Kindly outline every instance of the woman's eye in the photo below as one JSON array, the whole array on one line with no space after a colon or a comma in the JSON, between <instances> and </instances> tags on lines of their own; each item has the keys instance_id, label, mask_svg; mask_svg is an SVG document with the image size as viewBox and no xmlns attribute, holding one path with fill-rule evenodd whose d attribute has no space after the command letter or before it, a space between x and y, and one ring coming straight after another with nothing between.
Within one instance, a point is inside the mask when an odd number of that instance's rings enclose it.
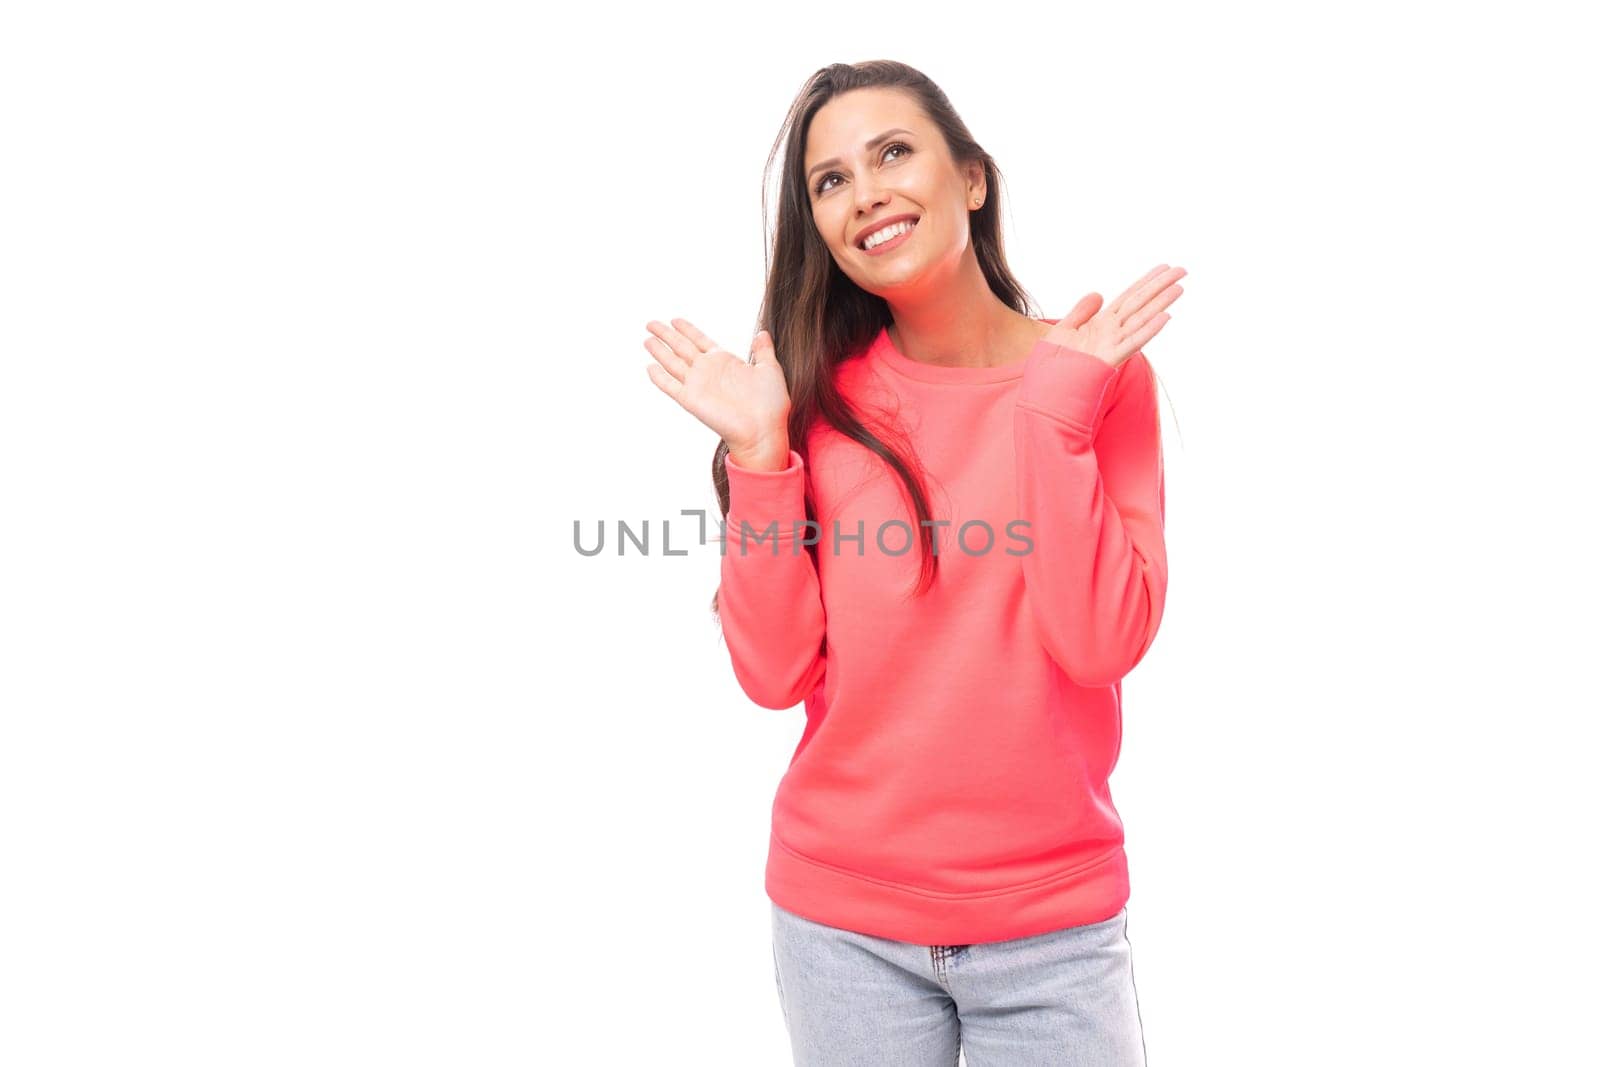
<instances>
[{"instance_id":1,"label":"woman's eye","mask_svg":"<svg viewBox=\"0 0 1600 1067\"><path fill-rule=\"evenodd\" d=\"M828 179L838 176L838 172L829 172L821 177L814 191L819 195L826 191ZM884 155L897 148L910 152L910 147L902 142L892 142L884 148Z\"/></svg>"}]
</instances>

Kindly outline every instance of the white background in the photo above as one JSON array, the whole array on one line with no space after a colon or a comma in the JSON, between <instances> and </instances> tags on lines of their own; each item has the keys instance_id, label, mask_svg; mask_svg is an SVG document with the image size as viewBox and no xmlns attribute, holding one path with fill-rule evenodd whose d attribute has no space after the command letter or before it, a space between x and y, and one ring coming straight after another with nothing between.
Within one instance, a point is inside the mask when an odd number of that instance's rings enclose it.
<instances>
[{"instance_id":1,"label":"white background","mask_svg":"<svg viewBox=\"0 0 1600 1067\"><path fill-rule=\"evenodd\" d=\"M680 520L663 557L661 520L716 505L709 474L716 437L649 382L644 322L685 315L736 352L749 344L762 284L761 172L787 105L810 73L829 62L896 57L930 74L1001 166L1010 262L1052 318L1092 289L1110 298L1157 262L1189 269L1172 322L1146 351L1161 379L1171 585L1161 636L1124 686L1126 736L1112 788L1127 829L1135 976L1152 1064L1563 1063L1593 1055L1594 858L1595 232L1591 51L1561 7L1191 5L618 8L327 3L7 6L0 20L0 641L0 1060L10 1064L788 1064L762 879L772 796L804 721L745 699L708 612L719 557ZM652 555L615 555L615 523L649 521ZM611 535L606 555L577 554L573 522Z\"/></svg>"}]
</instances>

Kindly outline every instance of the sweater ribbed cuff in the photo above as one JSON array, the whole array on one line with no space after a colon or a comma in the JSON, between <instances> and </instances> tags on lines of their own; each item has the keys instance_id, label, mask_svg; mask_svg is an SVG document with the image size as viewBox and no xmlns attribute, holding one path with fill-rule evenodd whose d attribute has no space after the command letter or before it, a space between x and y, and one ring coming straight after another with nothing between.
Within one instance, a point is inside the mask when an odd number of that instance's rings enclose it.
<instances>
[{"instance_id":1,"label":"sweater ribbed cuff","mask_svg":"<svg viewBox=\"0 0 1600 1067\"><path fill-rule=\"evenodd\" d=\"M1040 339L1027 359L1017 397L1018 406L1044 412L1073 425L1089 435L1095 431L1110 384L1118 369L1093 354Z\"/></svg>"},{"instance_id":2,"label":"sweater ribbed cuff","mask_svg":"<svg viewBox=\"0 0 1600 1067\"><path fill-rule=\"evenodd\" d=\"M804 461L798 452L791 447L786 468L773 471L754 470L742 467L727 454L725 460L729 489L729 510L725 521L729 547L738 548L744 523L748 523L752 531L749 539L751 551L773 540L767 528L775 521L777 539L788 541L805 532Z\"/></svg>"}]
</instances>

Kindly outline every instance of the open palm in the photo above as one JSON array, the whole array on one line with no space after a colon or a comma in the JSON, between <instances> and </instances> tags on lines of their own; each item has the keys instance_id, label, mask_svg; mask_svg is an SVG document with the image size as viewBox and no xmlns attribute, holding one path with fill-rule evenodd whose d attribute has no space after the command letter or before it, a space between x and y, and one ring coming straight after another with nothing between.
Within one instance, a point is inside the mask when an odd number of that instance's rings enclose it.
<instances>
[{"instance_id":1,"label":"open palm","mask_svg":"<svg viewBox=\"0 0 1600 1067\"><path fill-rule=\"evenodd\" d=\"M645 340L645 346L657 362L646 367L652 381L727 443L731 453L747 454L765 446L786 446L790 399L783 370L778 361L769 333L760 330L752 347L753 360L747 361L722 348L687 320L673 317L670 326L653 321L646 326L654 336Z\"/></svg>"},{"instance_id":2,"label":"open palm","mask_svg":"<svg viewBox=\"0 0 1600 1067\"><path fill-rule=\"evenodd\" d=\"M1102 298L1096 293L1087 294L1069 314L1061 318L1044 337L1046 341L1093 355L1116 367L1150 341L1171 319L1165 311L1184 291L1177 281L1188 273L1184 268L1159 264L1138 280L1109 305L1101 306Z\"/></svg>"}]
</instances>

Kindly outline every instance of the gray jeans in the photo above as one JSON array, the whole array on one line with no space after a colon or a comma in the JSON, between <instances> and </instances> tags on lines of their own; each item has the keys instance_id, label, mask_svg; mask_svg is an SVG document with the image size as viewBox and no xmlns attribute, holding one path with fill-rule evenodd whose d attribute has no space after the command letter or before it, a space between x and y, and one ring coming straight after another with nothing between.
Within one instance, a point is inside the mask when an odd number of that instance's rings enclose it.
<instances>
[{"instance_id":1,"label":"gray jeans","mask_svg":"<svg viewBox=\"0 0 1600 1067\"><path fill-rule=\"evenodd\" d=\"M1017 939L968 945L926 946L829 927L773 904L772 919L775 980L797 1067L955 1067L963 1054L968 1067L1143 1067L1146 1057L1134 983L1125 908L1106 920Z\"/></svg>"}]
</instances>

